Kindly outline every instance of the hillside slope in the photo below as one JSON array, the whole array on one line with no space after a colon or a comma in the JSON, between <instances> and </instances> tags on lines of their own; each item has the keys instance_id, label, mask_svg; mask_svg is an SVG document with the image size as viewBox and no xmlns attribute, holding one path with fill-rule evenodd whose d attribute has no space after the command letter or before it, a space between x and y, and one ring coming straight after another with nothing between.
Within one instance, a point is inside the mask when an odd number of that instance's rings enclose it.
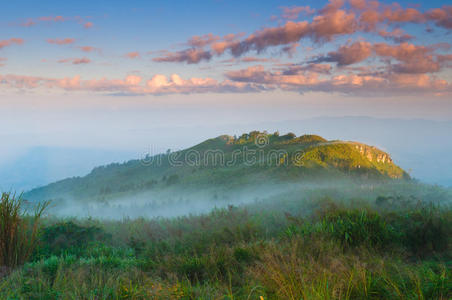
<instances>
[{"instance_id":1,"label":"hillside slope","mask_svg":"<svg viewBox=\"0 0 452 300\"><path fill-rule=\"evenodd\" d=\"M203 142L193 147L180 151L147 157L141 160L132 160L122 164L112 164L95 168L86 176L65 179L27 192L24 196L27 200L38 201L49 199L83 200L88 201L103 201L153 190L165 190L183 187L197 189L218 186L230 187L269 182L291 182L347 179L365 180L369 179L376 180L407 179L409 175L394 163L388 154L374 147L355 142L335 141L328 141L316 135L305 135L297 137L291 133L283 135L255 131L236 137L224 135Z\"/></svg>"}]
</instances>

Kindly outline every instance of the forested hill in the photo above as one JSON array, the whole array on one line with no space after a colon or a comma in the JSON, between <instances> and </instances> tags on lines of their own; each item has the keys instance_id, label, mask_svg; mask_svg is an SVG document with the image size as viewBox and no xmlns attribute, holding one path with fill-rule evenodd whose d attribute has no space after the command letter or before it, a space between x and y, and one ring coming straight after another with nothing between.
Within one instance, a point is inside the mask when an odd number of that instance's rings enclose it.
<instances>
[{"instance_id":1,"label":"forested hill","mask_svg":"<svg viewBox=\"0 0 452 300\"><path fill-rule=\"evenodd\" d=\"M24 198L31 201L38 201L50 199L83 200L98 200L102 201L153 190L172 189L177 187L198 188L206 188L213 186L237 187L243 185L270 182L291 182L333 180L346 178L355 180L380 180L409 179L408 174L394 163L389 155L375 147L356 142L338 141L329 141L317 135L303 135L298 137L292 133L281 135L277 133L269 134L265 132L254 131L237 137L225 135L210 139L188 149L132 160L122 164L112 164L95 168L86 176L65 179L30 191L24 194Z\"/></svg>"}]
</instances>

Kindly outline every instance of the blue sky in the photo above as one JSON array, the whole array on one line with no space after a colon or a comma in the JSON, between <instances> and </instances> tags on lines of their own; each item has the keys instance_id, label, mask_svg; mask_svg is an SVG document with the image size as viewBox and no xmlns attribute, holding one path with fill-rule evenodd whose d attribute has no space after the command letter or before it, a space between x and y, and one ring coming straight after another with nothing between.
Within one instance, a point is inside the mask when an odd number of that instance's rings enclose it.
<instances>
[{"instance_id":1,"label":"blue sky","mask_svg":"<svg viewBox=\"0 0 452 300\"><path fill-rule=\"evenodd\" d=\"M127 74L139 71L145 75L178 73L186 77L203 75L221 79L223 74L215 64L204 62L196 65L164 64L151 62L154 55L146 54L151 51L168 50L180 50L190 37L210 33L221 36L233 33L244 33L245 37L259 29L275 27L283 24L288 20L281 18L282 7L308 6L319 11L328 2L312 1L216 1L68 1L63 2L49 1L12 1L3 3L0 13L2 30L0 40L16 37L24 39L24 45L20 47L8 47L0 50L0 56L8 60L0 70L0 75L5 73L54 77L73 76L77 74L92 78L110 76L123 79ZM302 47L291 58L278 54L277 47L269 48L259 55L254 52L246 53L250 56L276 57L283 62L303 62L305 46L315 48L309 55L331 51L351 39L362 39L378 41L383 38L361 31L354 34L338 36L328 43L313 43L307 39L300 41ZM444 41L449 37L445 28L438 28L433 34L425 34L426 25L406 23L395 24L393 28L407 28L417 39L412 43L431 44ZM442 7L443 1L426 1L414 3L407 1L398 2L402 8L416 7L421 11ZM81 66L62 66L56 63L58 59L89 57L92 63ZM46 43L46 39L71 38L75 39L74 44L57 47ZM62 22L37 22L38 18L61 16L69 20ZM130 61L123 56L127 53L140 51L141 60ZM82 53L78 47L89 46L98 48L102 52ZM37 25L28 27L18 26L30 20L35 20ZM305 15L293 21L312 20L313 15ZM84 29L83 24L89 22L94 25L89 29ZM226 55L213 61L230 58ZM215 67L215 71L205 69Z\"/></svg>"},{"instance_id":2,"label":"blue sky","mask_svg":"<svg viewBox=\"0 0 452 300\"><path fill-rule=\"evenodd\" d=\"M128 130L176 126L198 126L204 124L233 124L284 120L320 116L366 115L376 117L452 119L452 53L451 49L452 7L445 5L443 1L397 2L355 0L339 1L36 1L16 1L3 2L0 12L0 113L1 135L16 136L15 146L1 151L15 153L15 149L32 145L92 145L101 135L112 136L102 147L133 146L136 142L111 142L116 139L127 141ZM364 17L375 12L376 23ZM67 133L72 138L65 139L57 132Z\"/></svg>"},{"instance_id":3,"label":"blue sky","mask_svg":"<svg viewBox=\"0 0 452 300\"><path fill-rule=\"evenodd\" d=\"M67 153L77 153L78 149L90 149L96 153L137 153L136 158L153 146L157 151L187 147L214 134L240 134L239 128L266 129L276 122L323 117L368 116L378 118L452 120L452 6L441 1L400 2L355 0L311 1L241 1L226 0L206 1L16 1L3 1L0 12L0 139L8 142L0 147L0 172L4 165L38 149L73 149ZM73 157L72 165L87 170L95 165L93 160ZM50 169L57 168L64 169L67 162L56 164L52 162ZM345 133L334 138L361 139ZM295 132L323 134L320 127L318 132Z\"/></svg>"}]
</instances>

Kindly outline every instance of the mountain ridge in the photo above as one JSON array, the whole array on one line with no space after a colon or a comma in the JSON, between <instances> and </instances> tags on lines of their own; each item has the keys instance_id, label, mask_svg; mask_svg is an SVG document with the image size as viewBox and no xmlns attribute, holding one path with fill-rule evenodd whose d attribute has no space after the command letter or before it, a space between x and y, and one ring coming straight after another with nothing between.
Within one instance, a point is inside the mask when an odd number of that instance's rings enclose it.
<instances>
[{"instance_id":1,"label":"mountain ridge","mask_svg":"<svg viewBox=\"0 0 452 300\"><path fill-rule=\"evenodd\" d=\"M409 175L394 163L389 154L375 147L358 142L334 140L329 141L317 135L306 134L298 137L292 133L281 135L277 132L270 134L266 132L253 131L238 136L220 135L183 150L128 161L122 164L117 163L96 167L87 176L67 178L30 191L23 195L27 200L36 201L51 199L97 200L104 201L121 196L134 194L148 190L158 190L179 187L197 187L204 188L214 184L233 186L275 181L323 180L335 178L356 178L361 180L374 179L378 180L409 179Z\"/></svg>"}]
</instances>

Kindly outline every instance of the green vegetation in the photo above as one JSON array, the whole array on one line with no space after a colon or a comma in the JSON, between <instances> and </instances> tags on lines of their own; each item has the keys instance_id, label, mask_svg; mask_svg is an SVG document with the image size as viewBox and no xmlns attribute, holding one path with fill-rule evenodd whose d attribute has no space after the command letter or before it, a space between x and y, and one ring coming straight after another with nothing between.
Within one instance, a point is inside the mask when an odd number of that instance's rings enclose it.
<instances>
[{"instance_id":1,"label":"green vegetation","mask_svg":"<svg viewBox=\"0 0 452 300\"><path fill-rule=\"evenodd\" d=\"M214 210L208 214L167 219L136 219L110 220L45 218L39 231L39 245L25 264L0 281L0 299L262 299L319 299L450 299L452 295L452 213L450 190L410 183L381 184L365 187L349 186L354 190L333 188L313 189L300 197L299 191L291 191L251 205Z\"/></svg>"},{"instance_id":2,"label":"green vegetation","mask_svg":"<svg viewBox=\"0 0 452 300\"><path fill-rule=\"evenodd\" d=\"M54 212L38 222L47 204L40 206L33 218L21 211L21 201L5 193L0 207L2 248L0 254L3 267L0 273L0 299L324 299L452 299L452 190L418 183L392 162L388 154L376 148L355 142L328 141L316 135L270 134L254 131L239 137L223 136L208 140L192 148L127 162L96 168L86 177L67 179L25 194L26 198L35 201L55 199L54 203L70 214L50 215ZM167 210L173 218L129 218L131 211L154 213ZM99 218L77 218L76 207L88 211L97 207ZM246 156L235 154L244 149L255 154L252 164ZM183 207L194 207L195 215L189 215Z\"/></svg>"},{"instance_id":3,"label":"green vegetation","mask_svg":"<svg viewBox=\"0 0 452 300\"><path fill-rule=\"evenodd\" d=\"M392 162L388 154L376 148L359 143L338 141L328 141L316 135L305 135L298 137L292 133L283 135L255 131L236 137L224 135L206 141L188 149L147 157L143 160L132 160L124 163L98 167L85 177L70 178L36 189L24 194L25 199L32 201L53 200L63 200L88 202L93 201L106 202L123 197L128 197L148 192L158 192L170 189L208 188L219 185L229 188L236 186L251 186L265 182L316 182L320 179L386 180L391 179L409 179L408 174Z\"/></svg>"},{"instance_id":4,"label":"green vegetation","mask_svg":"<svg viewBox=\"0 0 452 300\"><path fill-rule=\"evenodd\" d=\"M23 207L21 198L9 193L2 193L0 201L0 266L7 269L12 268L24 263L32 254L36 247L39 222L41 215L48 204L46 202L37 206L33 217L27 216L22 209Z\"/></svg>"}]
</instances>

